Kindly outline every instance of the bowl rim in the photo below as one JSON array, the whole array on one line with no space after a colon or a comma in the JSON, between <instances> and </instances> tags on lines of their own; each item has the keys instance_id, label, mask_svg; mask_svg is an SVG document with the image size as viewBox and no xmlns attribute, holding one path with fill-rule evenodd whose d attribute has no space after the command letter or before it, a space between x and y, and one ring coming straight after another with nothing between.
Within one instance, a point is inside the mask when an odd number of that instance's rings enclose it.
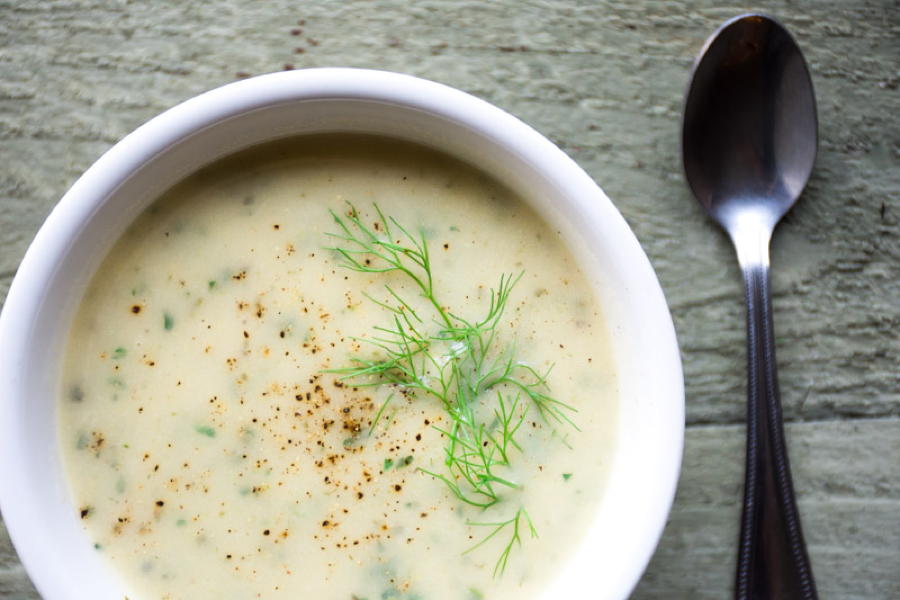
<instances>
[{"instance_id":1,"label":"bowl rim","mask_svg":"<svg viewBox=\"0 0 900 600\"><path fill-rule=\"evenodd\" d=\"M21 561L37 589L47 598L69 597L54 581L54 567L42 559L41 542L30 535L35 526L26 503L14 492L15 484L25 480L27 462L18 458L25 443L17 429L18 413L26 399L15 392L23 385L21 349L30 336L30 317L38 312L42 293L53 278L68 247L104 201L140 167L205 127L261 108L309 99L346 99L398 104L448 119L498 140L526 163L557 172L560 184L571 196L589 198L592 205L577 208L599 215L609 225L603 233L615 236L616 254L628 262L659 330L657 355L664 368L659 375L672 389L668 407L673 424L661 442L670 452L657 458L660 468L653 514L647 516L644 539L633 544L633 571L622 575L614 597L628 597L644 571L660 539L673 502L680 469L684 438L684 394L681 361L673 323L659 281L630 227L595 182L574 161L537 131L502 109L459 90L434 82L394 72L344 68L317 68L267 74L231 83L193 97L151 119L110 148L77 180L50 213L27 250L9 290L0 317L0 380L11 382L0 400L0 506L9 533Z\"/></svg>"}]
</instances>

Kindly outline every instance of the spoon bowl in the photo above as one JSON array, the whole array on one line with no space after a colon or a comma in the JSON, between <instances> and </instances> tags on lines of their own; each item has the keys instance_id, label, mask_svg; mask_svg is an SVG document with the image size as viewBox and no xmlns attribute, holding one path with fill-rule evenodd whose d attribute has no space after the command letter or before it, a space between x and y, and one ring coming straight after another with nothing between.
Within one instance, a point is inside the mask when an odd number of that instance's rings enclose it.
<instances>
[{"instance_id":1,"label":"spoon bowl","mask_svg":"<svg viewBox=\"0 0 900 600\"><path fill-rule=\"evenodd\" d=\"M786 29L769 17L751 13L726 22L708 41L695 68L684 111L683 130L684 169L692 191L711 216L723 225L750 207L757 211L764 207L773 227L798 198L812 172L817 146L817 123L815 99L810 76L800 49Z\"/></svg>"},{"instance_id":2,"label":"spoon bowl","mask_svg":"<svg viewBox=\"0 0 900 600\"><path fill-rule=\"evenodd\" d=\"M786 29L773 19L762 14L746 14L726 22L707 42L697 62L685 103L682 141L684 168L689 186L708 213L731 237L744 277L747 308L747 359L748 379L746 471L734 597L740 600L773 599L814 600L817 596L796 505L783 429L783 419L777 379L769 280L769 243L775 226L799 197L813 169L817 144L817 121L814 91L802 52Z\"/></svg>"}]
</instances>

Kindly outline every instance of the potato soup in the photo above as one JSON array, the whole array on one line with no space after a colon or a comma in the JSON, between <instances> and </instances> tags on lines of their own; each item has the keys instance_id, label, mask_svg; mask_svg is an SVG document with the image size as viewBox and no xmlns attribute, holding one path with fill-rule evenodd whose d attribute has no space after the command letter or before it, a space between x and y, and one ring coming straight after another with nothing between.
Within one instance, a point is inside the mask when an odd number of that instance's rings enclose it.
<instances>
[{"instance_id":1,"label":"potato soup","mask_svg":"<svg viewBox=\"0 0 900 600\"><path fill-rule=\"evenodd\" d=\"M132 599L523 600L538 596L573 553L597 509L615 440L617 391L601 309L558 234L506 189L466 164L417 146L360 136L323 136L270 144L220 161L178 184L144 213L113 247L87 289L73 324L60 386L59 437L74 508L94 549L118 574Z\"/></svg>"}]
</instances>

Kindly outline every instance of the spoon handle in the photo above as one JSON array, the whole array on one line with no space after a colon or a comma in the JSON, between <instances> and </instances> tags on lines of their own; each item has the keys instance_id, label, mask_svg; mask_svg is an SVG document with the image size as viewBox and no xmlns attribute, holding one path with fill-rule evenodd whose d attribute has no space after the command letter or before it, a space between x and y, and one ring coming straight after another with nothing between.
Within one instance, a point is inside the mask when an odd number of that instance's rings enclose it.
<instances>
[{"instance_id":1,"label":"spoon handle","mask_svg":"<svg viewBox=\"0 0 900 600\"><path fill-rule=\"evenodd\" d=\"M736 600L816 600L817 594L798 516L784 436L782 412L777 379L769 281L768 241L758 246L758 254L753 261L741 256L747 302L748 376L746 471L735 593Z\"/></svg>"}]
</instances>

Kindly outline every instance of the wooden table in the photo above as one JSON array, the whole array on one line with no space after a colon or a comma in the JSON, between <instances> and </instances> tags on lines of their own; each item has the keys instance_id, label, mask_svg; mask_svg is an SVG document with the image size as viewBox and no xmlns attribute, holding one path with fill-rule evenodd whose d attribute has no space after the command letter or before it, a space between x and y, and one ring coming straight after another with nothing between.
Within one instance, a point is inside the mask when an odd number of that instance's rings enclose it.
<instances>
[{"instance_id":1,"label":"wooden table","mask_svg":"<svg viewBox=\"0 0 900 600\"><path fill-rule=\"evenodd\" d=\"M561 146L601 184L634 229L656 269L671 306L683 354L686 379L687 429L683 473L669 525L634 598L725 598L731 592L743 465L744 324L740 277L726 238L706 219L684 185L679 157L680 111L689 68L704 39L721 22L749 7L744 3L707 0L561 1L409 1L245 2L231 0L148 2L0 1L0 299L4 296L26 247L49 211L76 177L117 140L150 117L199 92L246 76L282 69L340 65L396 70L443 82L480 96L522 118ZM767 0L756 5L781 19L795 34L810 64L819 102L820 140L817 167L803 199L780 227L773 246L775 319L783 397L799 504L822 598L900 598L900 226L900 70L900 4L895 0ZM0 531L0 598L37 598L6 536Z\"/></svg>"}]
</instances>

